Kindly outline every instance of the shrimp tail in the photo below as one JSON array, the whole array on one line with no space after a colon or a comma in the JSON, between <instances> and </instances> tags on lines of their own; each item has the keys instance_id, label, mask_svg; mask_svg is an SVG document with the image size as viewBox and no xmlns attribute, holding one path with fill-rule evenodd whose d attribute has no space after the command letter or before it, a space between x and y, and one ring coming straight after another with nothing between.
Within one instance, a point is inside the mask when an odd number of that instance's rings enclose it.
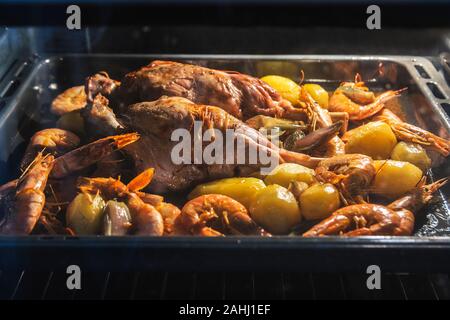
<instances>
[{"instance_id":1,"label":"shrimp tail","mask_svg":"<svg viewBox=\"0 0 450 320\"><path fill-rule=\"evenodd\" d=\"M129 182L127 186L129 190L134 192L139 191L143 189L150 184L154 175L154 168L150 168L144 171Z\"/></svg>"}]
</instances>

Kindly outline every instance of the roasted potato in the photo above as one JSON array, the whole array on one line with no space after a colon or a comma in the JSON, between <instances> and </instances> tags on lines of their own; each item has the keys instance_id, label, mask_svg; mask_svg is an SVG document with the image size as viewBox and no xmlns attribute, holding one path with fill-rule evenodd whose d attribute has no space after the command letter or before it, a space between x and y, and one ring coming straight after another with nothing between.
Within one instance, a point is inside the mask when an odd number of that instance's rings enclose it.
<instances>
[{"instance_id":1,"label":"roasted potato","mask_svg":"<svg viewBox=\"0 0 450 320\"><path fill-rule=\"evenodd\" d=\"M314 178L315 172L311 169L298 164L290 163L284 163L279 165L274 169L272 171L264 180L266 185L277 184L287 188L291 181L305 182L309 185L314 182Z\"/></svg>"},{"instance_id":2,"label":"roasted potato","mask_svg":"<svg viewBox=\"0 0 450 320\"><path fill-rule=\"evenodd\" d=\"M371 157L375 160L380 160L389 158L393 149L397 143L396 137L390 127L390 126L383 122L377 121L373 122L370 122L347 132L343 137L344 142L346 142L345 149L347 153L358 153L367 155Z\"/></svg>"},{"instance_id":3,"label":"roasted potato","mask_svg":"<svg viewBox=\"0 0 450 320\"><path fill-rule=\"evenodd\" d=\"M66 212L66 219L68 227L72 229L76 234L87 235L92 235L97 234L101 231L105 202L101 196L95 194L95 196L83 193L79 193L69 205Z\"/></svg>"},{"instance_id":4,"label":"roasted potato","mask_svg":"<svg viewBox=\"0 0 450 320\"><path fill-rule=\"evenodd\" d=\"M260 79L265 82L274 89L285 99L289 101L294 105L298 104L299 100L300 90L300 86L292 80L288 78L280 76L274 75L267 75Z\"/></svg>"},{"instance_id":5,"label":"roasted potato","mask_svg":"<svg viewBox=\"0 0 450 320\"><path fill-rule=\"evenodd\" d=\"M266 186L262 180L253 177L245 178L235 177L237 178L228 178L222 179L199 185L189 194L188 198L192 199L202 195L209 194L220 194L228 196L243 204L247 209L250 205L257 192L258 191L265 188Z\"/></svg>"},{"instance_id":6,"label":"roasted potato","mask_svg":"<svg viewBox=\"0 0 450 320\"><path fill-rule=\"evenodd\" d=\"M328 109L328 105L329 97L328 92L321 86L317 84L306 84L302 86L305 88L305 89L318 104L323 108Z\"/></svg>"},{"instance_id":7,"label":"roasted potato","mask_svg":"<svg viewBox=\"0 0 450 320\"><path fill-rule=\"evenodd\" d=\"M58 128L70 131L78 135L83 136L85 132L84 121L84 120L81 116L79 110L77 110L65 114L60 117L57 121L56 125Z\"/></svg>"},{"instance_id":8,"label":"roasted potato","mask_svg":"<svg viewBox=\"0 0 450 320\"><path fill-rule=\"evenodd\" d=\"M308 220L324 219L330 215L340 207L340 200L339 193L335 186L329 183L323 184L317 184L313 185L301 193L300 198L300 206L303 217Z\"/></svg>"},{"instance_id":9,"label":"roasted potato","mask_svg":"<svg viewBox=\"0 0 450 320\"><path fill-rule=\"evenodd\" d=\"M288 234L294 226L300 223L301 219L300 211L296 200L293 194L285 188L277 184L273 184L259 191L258 192L249 209L251 217L260 225L268 231L274 234Z\"/></svg>"},{"instance_id":10,"label":"roasted potato","mask_svg":"<svg viewBox=\"0 0 450 320\"><path fill-rule=\"evenodd\" d=\"M389 160L379 160L373 162L377 172L373 182L373 186L372 187L373 193L379 194L392 199L398 198L413 189L421 179L423 174L419 168L408 162Z\"/></svg>"},{"instance_id":11,"label":"roasted potato","mask_svg":"<svg viewBox=\"0 0 450 320\"><path fill-rule=\"evenodd\" d=\"M431 167L431 160L428 156L425 150L421 145L402 141L397 144L394 148L391 154L391 159L399 161L403 161L408 162L413 164L419 168L424 172Z\"/></svg>"}]
</instances>

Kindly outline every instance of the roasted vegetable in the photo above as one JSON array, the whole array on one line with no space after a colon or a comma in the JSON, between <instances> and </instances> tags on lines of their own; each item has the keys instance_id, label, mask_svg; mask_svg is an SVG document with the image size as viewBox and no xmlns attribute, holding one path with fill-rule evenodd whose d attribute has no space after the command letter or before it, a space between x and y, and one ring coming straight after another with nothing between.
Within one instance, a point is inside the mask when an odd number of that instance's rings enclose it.
<instances>
[{"instance_id":1,"label":"roasted vegetable","mask_svg":"<svg viewBox=\"0 0 450 320\"><path fill-rule=\"evenodd\" d=\"M61 116L58 120L56 124L58 128L70 131L75 133L80 136L83 136L85 132L84 121L84 120L81 116L79 110L75 111L73 111L65 114Z\"/></svg>"},{"instance_id":2,"label":"roasted vegetable","mask_svg":"<svg viewBox=\"0 0 450 320\"><path fill-rule=\"evenodd\" d=\"M358 153L370 156L375 160L388 159L390 156L393 149L397 143L397 140L389 125L383 122L377 121L375 122L370 122L366 124L349 131L343 136L343 140L346 144L345 149L347 153Z\"/></svg>"},{"instance_id":3,"label":"roasted vegetable","mask_svg":"<svg viewBox=\"0 0 450 320\"><path fill-rule=\"evenodd\" d=\"M257 178L237 178L230 178L222 179L199 185L189 194L188 198L191 199L195 198L201 195L210 194L220 194L228 196L243 204L247 209L258 191L266 187L263 181Z\"/></svg>"},{"instance_id":4,"label":"roasted vegetable","mask_svg":"<svg viewBox=\"0 0 450 320\"><path fill-rule=\"evenodd\" d=\"M343 121L338 121L327 127L321 128L312 132L305 136L300 129L296 131L287 138L284 142L284 147L285 149L301 153L305 151L313 149L323 145L335 137L341 129L344 123Z\"/></svg>"},{"instance_id":5,"label":"roasted vegetable","mask_svg":"<svg viewBox=\"0 0 450 320\"><path fill-rule=\"evenodd\" d=\"M391 154L391 159L395 160L408 162L413 164L419 168L424 172L431 167L431 160L428 156L425 150L421 145L413 143L405 142L401 141L394 148Z\"/></svg>"},{"instance_id":6,"label":"roasted vegetable","mask_svg":"<svg viewBox=\"0 0 450 320\"><path fill-rule=\"evenodd\" d=\"M327 217L336 210L340 207L340 199L338 190L331 184L327 183L325 184L315 184L310 187L301 193L300 198L300 206L303 217L308 220L323 219Z\"/></svg>"},{"instance_id":7,"label":"roasted vegetable","mask_svg":"<svg viewBox=\"0 0 450 320\"><path fill-rule=\"evenodd\" d=\"M300 211L296 200L293 194L285 188L277 184L273 184L259 191L256 196L249 209L251 217L266 230L274 234L287 234L296 225L300 223L301 219Z\"/></svg>"},{"instance_id":8,"label":"roasted vegetable","mask_svg":"<svg viewBox=\"0 0 450 320\"><path fill-rule=\"evenodd\" d=\"M101 227L105 204L105 202L100 195L92 195L84 193L79 193L69 205L66 212L66 221L69 228L73 230L76 234L89 235L97 234L101 231Z\"/></svg>"},{"instance_id":9,"label":"roasted vegetable","mask_svg":"<svg viewBox=\"0 0 450 320\"><path fill-rule=\"evenodd\" d=\"M298 104L299 100L300 90L300 86L292 80L288 78L280 76L274 75L267 75L260 79L265 82L273 88L285 99L289 101L294 105Z\"/></svg>"},{"instance_id":10,"label":"roasted vegetable","mask_svg":"<svg viewBox=\"0 0 450 320\"><path fill-rule=\"evenodd\" d=\"M284 163L277 166L264 180L267 185L276 184L280 185L286 188L288 187L291 181L306 182L308 185L314 182L314 176L315 172L311 169L298 164L290 163Z\"/></svg>"},{"instance_id":11,"label":"roasted vegetable","mask_svg":"<svg viewBox=\"0 0 450 320\"><path fill-rule=\"evenodd\" d=\"M328 104L329 96L327 91L321 86L317 84L306 84L302 86L306 89L306 90L319 105L323 108L328 109Z\"/></svg>"},{"instance_id":12,"label":"roasted vegetable","mask_svg":"<svg viewBox=\"0 0 450 320\"><path fill-rule=\"evenodd\" d=\"M125 203L111 200L106 203L104 211L103 231L104 235L118 236L127 234L127 233L131 226L131 217L130 212L128 208Z\"/></svg>"},{"instance_id":13,"label":"roasted vegetable","mask_svg":"<svg viewBox=\"0 0 450 320\"><path fill-rule=\"evenodd\" d=\"M305 136L305 134L302 130L298 129L293 132L284 140L283 144L283 148L291 151L295 151L296 147L296 144L300 142Z\"/></svg>"},{"instance_id":14,"label":"roasted vegetable","mask_svg":"<svg viewBox=\"0 0 450 320\"><path fill-rule=\"evenodd\" d=\"M398 198L414 188L422 178L422 171L417 167L411 163L392 160L387 160L385 161L379 160L374 162L377 173L374 179L372 188L371 189L373 193L379 194L393 199Z\"/></svg>"}]
</instances>

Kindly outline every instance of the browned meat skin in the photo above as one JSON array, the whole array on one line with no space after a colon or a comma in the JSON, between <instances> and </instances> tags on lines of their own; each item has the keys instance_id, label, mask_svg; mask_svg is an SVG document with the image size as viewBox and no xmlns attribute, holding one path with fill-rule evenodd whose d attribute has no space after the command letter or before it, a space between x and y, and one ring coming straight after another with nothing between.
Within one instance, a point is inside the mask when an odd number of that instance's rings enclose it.
<instances>
[{"instance_id":1,"label":"browned meat skin","mask_svg":"<svg viewBox=\"0 0 450 320\"><path fill-rule=\"evenodd\" d=\"M204 130L211 128L219 129L224 134L226 129L234 129L234 140L239 136L245 141L245 151L247 155L250 150L267 150L282 163L286 161L298 163L311 167L315 167L320 159L310 157L302 154L280 149L267 140L261 133L249 127L220 108L204 105L197 105L184 98L178 97L162 97L156 101L139 103L129 106L124 114L119 117L127 130L139 132L141 139L123 150L134 159L136 172L140 172L150 167L155 168L155 175L149 189L155 192L177 191L189 188L200 182L239 175L241 169L246 170L250 166L256 170L262 166L261 164L185 164L176 165L172 162L171 155L173 148L178 142L171 141L171 135L174 130L182 128L186 129L192 133L194 121L202 121Z\"/></svg>"},{"instance_id":2,"label":"browned meat skin","mask_svg":"<svg viewBox=\"0 0 450 320\"><path fill-rule=\"evenodd\" d=\"M271 87L257 78L235 72L215 70L199 66L168 61L154 61L147 66L126 75L118 89L122 107L139 102L156 100L164 95L184 97L195 103L220 107L238 119L246 119L256 115L263 115L301 120L305 119L304 110L293 107L289 101L285 100Z\"/></svg>"}]
</instances>

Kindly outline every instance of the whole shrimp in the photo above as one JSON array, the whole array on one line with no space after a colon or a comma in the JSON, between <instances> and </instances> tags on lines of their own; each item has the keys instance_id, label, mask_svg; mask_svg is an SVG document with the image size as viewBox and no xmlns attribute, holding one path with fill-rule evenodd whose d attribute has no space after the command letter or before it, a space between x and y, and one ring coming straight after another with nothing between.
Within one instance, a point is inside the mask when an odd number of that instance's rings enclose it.
<instances>
[{"instance_id":1,"label":"whole shrimp","mask_svg":"<svg viewBox=\"0 0 450 320\"><path fill-rule=\"evenodd\" d=\"M450 141L441 137L437 136L430 132L408 123L403 121L395 114L391 110L387 109L383 109L379 114L374 117L374 120L382 121L388 124L391 128L398 139L410 142L417 143L427 148L438 152L445 157L449 156L450 150Z\"/></svg>"},{"instance_id":2,"label":"whole shrimp","mask_svg":"<svg viewBox=\"0 0 450 320\"><path fill-rule=\"evenodd\" d=\"M144 189L150 183L153 177L154 173L154 169L150 168L134 179L127 185L128 189L132 191L138 195L141 200L147 204L154 206L161 215L163 219L164 223L164 235L171 235L175 233L175 220L181 212L179 208L174 205L170 203L164 202L164 198L158 195L147 193L140 190Z\"/></svg>"},{"instance_id":3,"label":"whole shrimp","mask_svg":"<svg viewBox=\"0 0 450 320\"><path fill-rule=\"evenodd\" d=\"M314 117L319 129L328 127L333 126L333 122L330 115L328 111L320 106L302 86L301 88L300 97L302 102L303 100L306 104L310 114L310 118ZM345 145L338 135L331 138L328 142L325 157L330 157L339 154L345 154Z\"/></svg>"},{"instance_id":4,"label":"whole shrimp","mask_svg":"<svg viewBox=\"0 0 450 320\"><path fill-rule=\"evenodd\" d=\"M320 182L331 183L337 186L340 191L344 201L348 203L362 202L360 195L364 193L371 183L376 174L376 170L373 164L373 160L368 156L360 154L347 154L343 155L337 155L333 157L322 160L316 168L316 177Z\"/></svg>"},{"instance_id":5,"label":"whole shrimp","mask_svg":"<svg viewBox=\"0 0 450 320\"><path fill-rule=\"evenodd\" d=\"M52 169L54 161L54 157L50 155L43 156L42 154L38 154L35 159L26 172L17 180L11 182L0 188L0 210L3 211L2 218L0 221L0 234L19 235L29 234L33 229L40 217L45 203L45 196L44 192L49 174Z\"/></svg>"},{"instance_id":6,"label":"whole shrimp","mask_svg":"<svg viewBox=\"0 0 450 320\"><path fill-rule=\"evenodd\" d=\"M313 227L302 236L308 237L330 235L358 236L379 235L411 235L414 228L415 219L414 214L430 201L434 192L436 191L448 182L448 178L444 178L426 186L424 178L414 190L397 200L386 206L375 204L359 204L347 206L336 211L328 218Z\"/></svg>"},{"instance_id":7,"label":"whole shrimp","mask_svg":"<svg viewBox=\"0 0 450 320\"><path fill-rule=\"evenodd\" d=\"M112 178L86 178L84 177L79 179L78 188L83 192L91 194L100 193L104 199L110 200L115 199L125 202L130 212L134 231L136 235L162 236L164 232L164 221L159 211L153 206L143 201L135 191L145 187L150 183L153 175L153 169L149 169L140 174L127 185L119 180Z\"/></svg>"},{"instance_id":8,"label":"whole shrimp","mask_svg":"<svg viewBox=\"0 0 450 320\"><path fill-rule=\"evenodd\" d=\"M36 132L32 137L28 145L20 166L23 172L35 158L39 152L50 153L57 157L76 148L80 143L79 137L75 134L69 131L56 128L49 128Z\"/></svg>"},{"instance_id":9,"label":"whole shrimp","mask_svg":"<svg viewBox=\"0 0 450 320\"><path fill-rule=\"evenodd\" d=\"M51 105L51 112L57 115L60 115L84 108L86 105L87 99L84 86L76 86L68 89L63 92L56 97L53 101Z\"/></svg>"},{"instance_id":10,"label":"whole shrimp","mask_svg":"<svg viewBox=\"0 0 450 320\"><path fill-rule=\"evenodd\" d=\"M362 81L358 73L355 77L355 82L343 82L334 92L330 98L329 103L329 110L332 112L347 112L350 120L362 120L372 116L384 108L386 102L400 95L405 89L395 90L397 91L389 90L376 97L372 91L371 93Z\"/></svg>"},{"instance_id":11,"label":"whole shrimp","mask_svg":"<svg viewBox=\"0 0 450 320\"><path fill-rule=\"evenodd\" d=\"M256 224L249 215L246 208L241 204L228 196L216 194L208 194L192 199L183 206L181 213L177 218L176 225L190 235L213 236L221 236L225 234L244 235L252 235L269 236L270 234Z\"/></svg>"},{"instance_id":12,"label":"whole shrimp","mask_svg":"<svg viewBox=\"0 0 450 320\"><path fill-rule=\"evenodd\" d=\"M128 133L128 134L106 137L80 147L55 159L54 167L51 173L51 178L58 179L66 177L72 173L88 167L113 153L113 152L122 148L138 140L140 136L136 133Z\"/></svg>"}]
</instances>

